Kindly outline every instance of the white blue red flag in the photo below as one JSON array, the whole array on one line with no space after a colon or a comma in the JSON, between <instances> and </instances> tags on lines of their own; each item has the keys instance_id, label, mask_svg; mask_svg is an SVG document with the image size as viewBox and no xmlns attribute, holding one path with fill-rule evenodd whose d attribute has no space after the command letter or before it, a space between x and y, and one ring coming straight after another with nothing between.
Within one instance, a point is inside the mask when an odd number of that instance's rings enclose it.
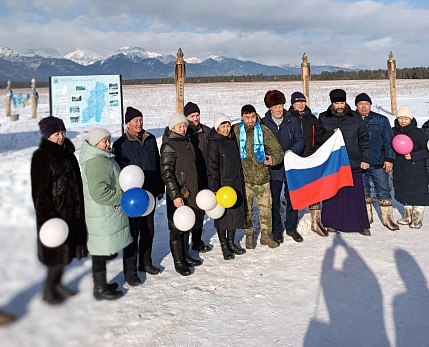
<instances>
[{"instance_id":1,"label":"white blue red flag","mask_svg":"<svg viewBox=\"0 0 429 347\"><path fill-rule=\"evenodd\" d=\"M290 151L285 154L284 163L292 207L296 210L302 209L312 204L325 200L334 196L340 188L347 186L353 186L353 179L349 160L342 133L338 129L313 155L304 158L297 155Z\"/></svg>"}]
</instances>

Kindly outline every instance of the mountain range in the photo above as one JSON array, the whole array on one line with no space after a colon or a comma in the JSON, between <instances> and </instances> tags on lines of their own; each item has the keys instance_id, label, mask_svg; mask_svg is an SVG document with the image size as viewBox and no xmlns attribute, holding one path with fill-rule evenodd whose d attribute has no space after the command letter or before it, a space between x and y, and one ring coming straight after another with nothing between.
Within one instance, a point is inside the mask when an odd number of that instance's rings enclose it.
<instances>
[{"instance_id":1,"label":"mountain range","mask_svg":"<svg viewBox=\"0 0 429 347\"><path fill-rule=\"evenodd\" d=\"M112 74L121 74L123 80L134 79L165 78L172 78L174 74L174 64L177 58L173 55L164 55L137 47L123 47L111 54L103 56L99 53L89 50L77 49L63 56L53 49L33 49L24 54L5 47L0 47L0 81L28 81L34 78L38 81L48 81L49 76L54 76ZM264 75L277 75L300 74L300 65L292 65L270 66L251 61L246 61L220 56L211 56L202 60L195 58L185 58L186 64L186 77L221 76ZM315 66L311 65L311 72L317 74L323 71L336 71L340 70L349 71L368 69L364 66L339 66L331 65Z\"/></svg>"}]
</instances>

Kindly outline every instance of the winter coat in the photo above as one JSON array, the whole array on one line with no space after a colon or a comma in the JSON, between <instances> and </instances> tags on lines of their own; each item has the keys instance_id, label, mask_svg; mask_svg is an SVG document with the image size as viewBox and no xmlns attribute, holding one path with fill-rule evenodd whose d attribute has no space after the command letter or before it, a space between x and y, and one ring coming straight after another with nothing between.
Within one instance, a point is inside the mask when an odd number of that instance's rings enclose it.
<instances>
[{"instance_id":1,"label":"winter coat","mask_svg":"<svg viewBox=\"0 0 429 347\"><path fill-rule=\"evenodd\" d=\"M429 135L429 120L425 122L422 126L422 130L423 130L425 134ZM426 169L428 176L429 179L429 158L427 159L426 160ZM429 144L428 145L429 147Z\"/></svg>"},{"instance_id":2,"label":"winter coat","mask_svg":"<svg viewBox=\"0 0 429 347\"><path fill-rule=\"evenodd\" d=\"M370 144L368 131L359 113L351 110L350 106L346 104L347 113L342 117L335 116L331 111L331 105L327 111L320 114L318 119L325 132L317 137L315 141L321 144L327 140L334 132L334 128L339 128L342 133L351 166L352 172L362 172L360 165L362 161L370 164L371 158Z\"/></svg>"},{"instance_id":3,"label":"winter coat","mask_svg":"<svg viewBox=\"0 0 429 347\"><path fill-rule=\"evenodd\" d=\"M245 183L252 185L263 185L269 182L271 177L270 174L269 167L262 162L257 162L254 152L254 126L243 125L246 133L246 150L247 158L241 158L241 162ZM284 151L276 138L269 128L263 124L261 124L263 134L265 154L272 157L272 167L283 163ZM232 129L237 140L238 146L240 146L240 123L238 123L233 125Z\"/></svg>"},{"instance_id":4,"label":"winter coat","mask_svg":"<svg viewBox=\"0 0 429 347\"><path fill-rule=\"evenodd\" d=\"M166 187L167 214L169 229L181 232L174 225L173 220L173 216L176 209L174 205L173 200L177 198L182 198L185 204L193 209L196 217L196 221L193 228L202 228L203 222L203 213L198 207L196 203L196 195L203 188L203 184L200 179L197 168L195 150L188 135L182 136L168 129L167 126L163 136L160 154L161 175ZM186 199L185 192L190 194Z\"/></svg>"},{"instance_id":5,"label":"winter coat","mask_svg":"<svg viewBox=\"0 0 429 347\"><path fill-rule=\"evenodd\" d=\"M285 110L283 112L283 118L282 123L278 126L274 121L270 110L266 112L265 117L262 119L262 123L268 127L272 132L282 147L283 152L289 150L296 154L300 154L304 148L305 144L305 140L300 126L296 118L291 116L291 114ZM286 179L283 159L279 164L270 167L271 180L285 181Z\"/></svg>"},{"instance_id":6,"label":"winter coat","mask_svg":"<svg viewBox=\"0 0 429 347\"><path fill-rule=\"evenodd\" d=\"M69 234L64 244L58 247L50 248L43 245L37 236L38 259L47 266L66 265L76 256L76 246L85 246L87 238L87 232L85 224L83 190L79 164L74 154L75 148L73 143L66 137L62 146L43 138L39 147L32 156L31 167L32 196L36 214L37 232L38 236L41 227L45 222L53 218L61 218L66 222L69 228Z\"/></svg>"},{"instance_id":7,"label":"winter coat","mask_svg":"<svg viewBox=\"0 0 429 347\"><path fill-rule=\"evenodd\" d=\"M425 161L429 156L429 152L427 148L429 137L422 129L418 128L416 120L412 119L410 125L403 127L400 126L397 120L395 120L393 131L394 136L400 134L404 134L411 138L414 147L411 153L411 160L406 160L403 155L397 154L394 162L393 173L393 182L396 200L405 205L429 206L429 201L428 186L429 182L425 166Z\"/></svg>"},{"instance_id":8,"label":"winter coat","mask_svg":"<svg viewBox=\"0 0 429 347\"><path fill-rule=\"evenodd\" d=\"M118 140L113 143L112 153L115 155L115 160L119 165L121 169L128 165L137 165L143 170L145 177L144 183L142 188L152 193L155 198L159 195L163 195L165 191L165 187L160 172L160 156L155 136L143 130L142 138L141 140L127 130Z\"/></svg>"},{"instance_id":9,"label":"winter coat","mask_svg":"<svg viewBox=\"0 0 429 347\"><path fill-rule=\"evenodd\" d=\"M303 157L307 157L315 153L320 146L320 144L316 143L316 137L324 133L324 130L319 123L317 117L311 113L311 109L306 106L304 110L303 114L301 114L297 111L293 109L293 105L289 109L290 114L297 119L304 137L305 141L305 146L302 152L297 154Z\"/></svg>"},{"instance_id":10,"label":"winter coat","mask_svg":"<svg viewBox=\"0 0 429 347\"><path fill-rule=\"evenodd\" d=\"M90 145L86 140L82 144L79 160L82 167L82 174L84 187L85 207L85 214L88 231L88 250L92 255L107 256L115 254L124 248L132 242L132 238L129 229L128 218L123 212L120 205L122 194L118 179L120 171L119 165L115 162L113 154Z\"/></svg>"},{"instance_id":11,"label":"winter coat","mask_svg":"<svg viewBox=\"0 0 429 347\"><path fill-rule=\"evenodd\" d=\"M240 154L234 132L231 132L229 136L219 135L213 127L210 132L207 161L208 183L209 189L216 193L222 186L230 186L237 192L237 201L233 207L225 209L225 214L220 218L214 220L214 225L216 229L223 230L227 230L240 229L244 228L246 219L245 208L245 196L244 181L240 158Z\"/></svg>"},{"instance_id":12,"label":"winter coat","mask_svg":"<svg viewBox=\"0 0 429 347\"><path fill-rule=\"evenodd\" d=\"M371 160L370 165L376 169L383 168L385 160L386 161L393 163L395 157L395 153L392 147L393 132L388 118L380 114L371 111L364 119L364 123L368 130L370 142L371 154Z\"/></svg>"},{"instance_id":13,"label":"winter coat","mask_svg":"<svg viewBox=\"0 0 429 347\"><path fill-rule=\"evenodd\" d=\"M202 185L203 189L207 188L207 172L206 159L208 156L208 142L210 135L210 128L205 125L200 123L198 127L194 129L188 125L187 132L187 136L189 136L191 142L194 146L196 156L196 160L198 172Z\"/></svg>"}]
</instances>

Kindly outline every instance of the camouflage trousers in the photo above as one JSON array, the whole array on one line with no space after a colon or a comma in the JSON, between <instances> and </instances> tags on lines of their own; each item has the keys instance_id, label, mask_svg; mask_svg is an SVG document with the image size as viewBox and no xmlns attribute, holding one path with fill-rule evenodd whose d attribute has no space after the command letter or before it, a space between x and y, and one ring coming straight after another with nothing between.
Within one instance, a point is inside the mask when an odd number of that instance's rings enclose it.
<instances>
[{"instance_id":1,"label":"camouflage trousers","mask_svg":"<svg viewBox=\"0 0 429 347\"><path fill-rule=\"evenodd\" d=\"M255 185L245 184L246 200L246 225L244 231L245 235L250 236L254 234L254 230L252 220L252 211L255 201L258 207L259 213L259 222L261 234L266 234L271 232L272 226L272 200L270 188L270 184L268 181L266 184L260 185Z\"/></svg>"}]
</instances>

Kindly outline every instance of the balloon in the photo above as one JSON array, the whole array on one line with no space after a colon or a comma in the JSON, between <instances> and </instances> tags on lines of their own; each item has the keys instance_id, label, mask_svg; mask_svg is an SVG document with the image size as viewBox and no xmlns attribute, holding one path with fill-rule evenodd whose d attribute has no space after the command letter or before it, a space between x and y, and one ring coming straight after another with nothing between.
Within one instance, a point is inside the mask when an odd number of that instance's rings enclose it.
<instances>
[{"instance_id":1,"label":"balloon","mask_svg":"<svg viewBox=\"0 0 429 347\"><path fill-rule=\"evenodd\" d=\"M121 188L124 192L131 188L142 188L145 178L144 172L143 171L139 166L135 165L128 165L122 169L119 175L119 183Z\"/></svg>"},{"instance_id":2,"label":"balloon","mask_svg":"<svg viewBox=\"0 0 429 347\"><path fill-rule=\"evenodd\" d=\"M131 188L124 192L121 198L121 205L122 209L127 216L132 217L138 217L145 213L148 207L149 202L149 198L148 194L144 189L140 188Z\"/></svg>"},{"instance_id":3,"label":"balloon","mask_svg":"<svg viewBox=\"0 0 429 347\"><path fill-rule=\"evenodd\" d=\"M216 200L216 196L211 190L207 189L202 189L204 190L199 191L196 197L196 203L199 208L203 210L211 210L216 207L217 203Z\"/></svg>"},{"instance_id":4,"label":"balloon","mask_svg":"<svg viewBox=\"0 0 429 347\"><path fill-rule=\"evenodd\" d=\"M402 134L398 134L393 138L392 142L392 146L395 151L399 154L405 155L411 153L413 149L413 143L411 139L406 135Z\"/></svg>"},{"instance_id":5,"label":"balloon","mask_svg":"<svg viewBox=\"0 0 429 347\"><path fill-rule=\"evenodd\" d=\"M173 222L176 228L181 231L188 231L192 229L195 224L196 219L194 211L188 206L182 206L178 208L177 208L173 216Z\"/></svg>"},{"instance_id":6,"label":"balloon","mask_svg":"<svg viewBox=\"0 0 429 347\"><path fill-rule=\"evenodd\" d=\"M429 149L429 141L428 139L427 146L428 151Z\"/></svg>"},{"instance_id":7,"label":"balloon","mask_svg":"<svg viewBox=\"0 0 429 347\"><path fill-rule=\"evenodd\" d=\"M63 219L59 218L52 218L47 221L41 226L39 235L41 243L49 248L53 248L57 247L61 245L65 242L67 238L69 233L69 229L67 223Z\"/></svg>"},{"instance_id":8,"label":"balloon","mask_svg":"<svg viewBox=\"0 0 429 347\"><path fill-rule=\"evenodd\" d=\"M223 186L217 191L216 196L216 200L218 204L226 208L228 208L233 207L237 200L237 194L233 188L229 186Z\"/></svg>"},{"instance_id":9,"label":"balloon","mask_svg":"<svg viewBox=\"0 0 429 347\"><path fill-rule=\"evenodd\" d=\"M148 194L149 200L147 210L142 215L142 217L149 215L153 210L155 206L155 199L153 195L148 191L145 192Z\"/></svg>"},{"instance_id":10,"label":"balloon","mask_svg":"<svg viewBox=\"0 0 429 347\"><path fill-rule=\"evenodd\" d=\"M206 212L207 216L213 219L218 219L222 217L225 212L225 208L219 204L217 204L215 208L211 210L207 211Z\"/></svg>"}]
</instances>

